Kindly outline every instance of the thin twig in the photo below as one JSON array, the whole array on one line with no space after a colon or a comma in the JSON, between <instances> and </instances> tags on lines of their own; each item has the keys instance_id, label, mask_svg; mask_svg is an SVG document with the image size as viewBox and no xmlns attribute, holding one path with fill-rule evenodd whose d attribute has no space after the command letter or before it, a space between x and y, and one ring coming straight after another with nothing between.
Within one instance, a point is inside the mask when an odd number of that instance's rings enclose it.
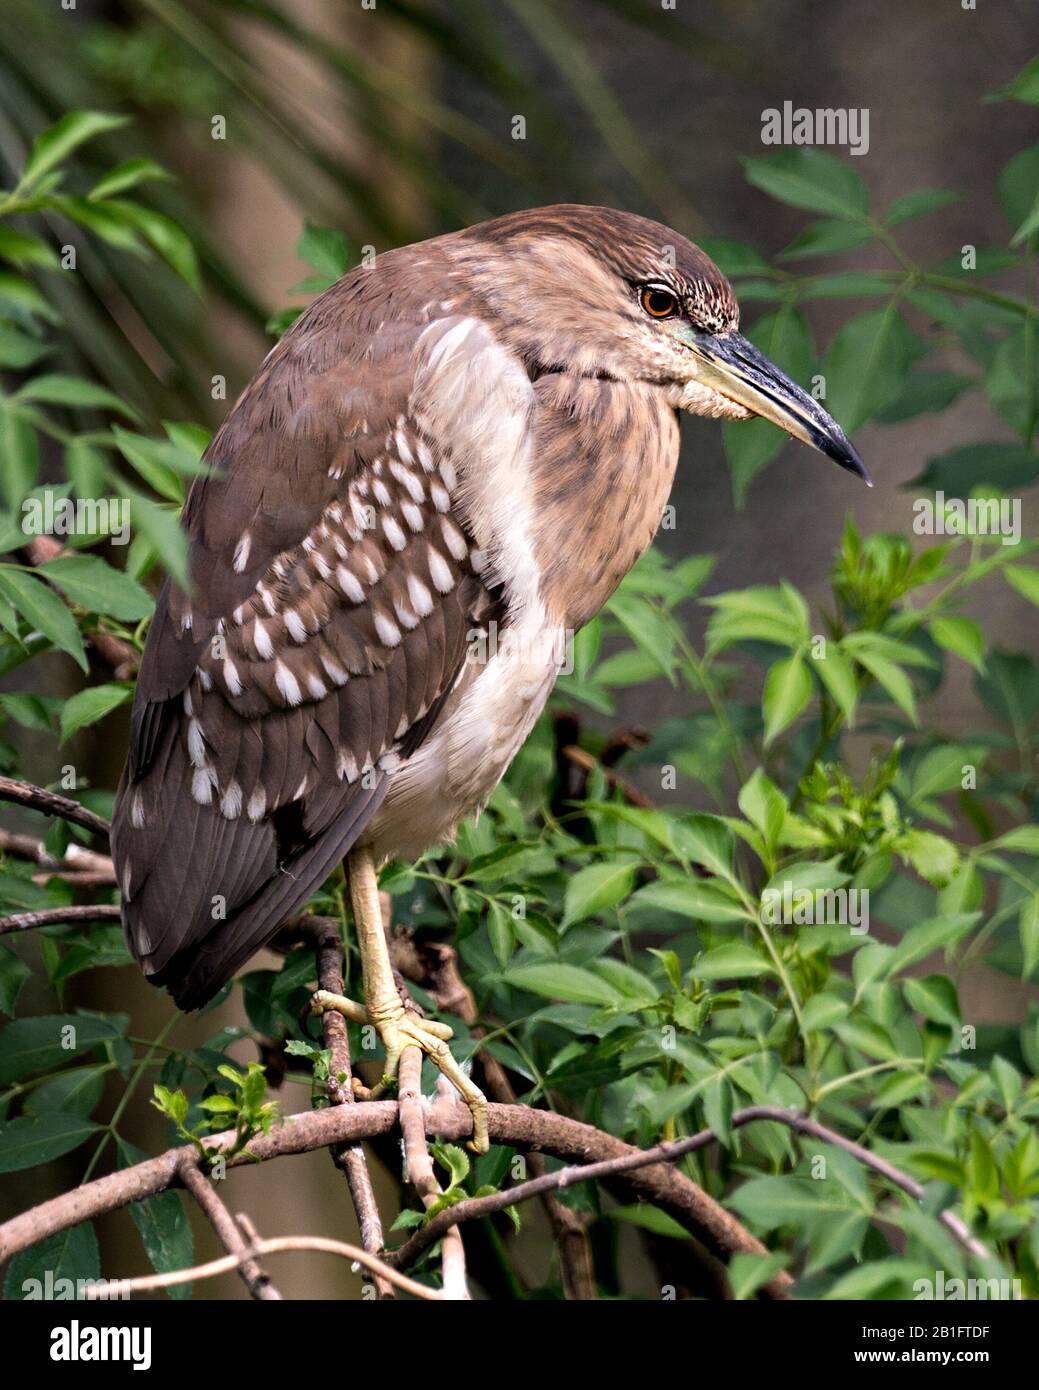
<instances>
[{"instance_id":1,"label":"thin twig","mask_svg":"<svg viewBox=\"0 0 1039 1390\"><path fill-rule=\"evenodd\" d=\"M100 904L96 905L74 905L49 908L19 913L0 918L0 935L54 925L64 925L77 922L120 921L121 911L118 905Z\"/></svg>"},{"instance_id":2,"label":"thin twig","mask_svg":"<svg viewBox=\"0 0 1039 1390\"><path fill-rule=\"evenodd\" d=\"M194 1198L216 1232L228 1253L235 1256L247 1255L256 1241L245 1237L235 1219L216 1192L211 1182L201 1171L196 1161L186 1159L180 1170L181 1181ZM281 1301L283 1296L273 1284L270 1275L257 1258L251 1256L238 1264L238 1271L251 1296L258 1301Z\"/></svg>"},{"instance_id":3,"label":"thin twig","mask_svg":"<svg viewBox=\"0 0 1039 1390\"><path fill-rule=\"evenodd\" d=\"M392 1269L381 1260L357 1246L323 1237L311 1236L268 1238L246 1246L239 1251L206 1263L188 1268L132 1278L108 1281L102 1286L86 1285L85 1294L88 1299L102 1295L107 1299L123 1298L133 1294L211 1278L257 1260L258 1256L289 1251L313 1251L331 1254L350 1260L379 1275L415 1297L428 1301L442 1301L442 1294Z\"/></svg>"},{"instance_id":4,"label":"thin twig","mask_svg":"<svg viewBox=\"0 0 1039 1390\"><path fill-rule=\"evenodd\" d=\"M48 815L61 817L107 838L110 833L110 824L103 818L74 801L59 794L29 783L5 777L0 777L0 800L19 803Z\"/></svg>"},{"instance_id":5,"label":"thin twig","mask_svg":"<svg viewBox=\"0 0 1039 1390\"><path fill-rule=\"evenodd\" d=\"M575 744L570 744L562 748L561 752L563 757L586 772L600 772L608 784L620 791L630 805L642 809L654 809L654 802L625 777L602 763L586 750Z\"/></svg>"},{"instance_id":6,"label":"thin twig","mask_svg":"<svg viewBox=\"0 0 1039 1390\"><path fill-rule=\"evenodd\" d=\"M110 856L97 853L74 842L69 844L60 859L51 854L43 840L33 836L16 833L0 829L0 853L21 859L29 860L54 873L67 871L88 872L107 875L112 883L116 882L113 862Z\"/></svg>"},{"instance_id":7,"label":"thin twig","mask_svg":"<svg viewBox=\"0 0 1039 1390\"><path fill-rule=\"evenodd\" d=\"M357 1218L362 1245L369 1253L378 1254L385 1245L382 1224L364 1151L360 1144L344 1144L331 1148L332 1159L346 1179ZM352 1070L346 1019L336 1011L328 1010L322 1014L323 1043L331 1053L327 1094L332 1105L353 1105ZM344 993L344 961L338 922L328 917L309 917L304 920L315 939L319 988L337 994ZM380 1299L393 1298L393 1285L378 1275L375 1281Z\"/></svg>"}]
</instances>

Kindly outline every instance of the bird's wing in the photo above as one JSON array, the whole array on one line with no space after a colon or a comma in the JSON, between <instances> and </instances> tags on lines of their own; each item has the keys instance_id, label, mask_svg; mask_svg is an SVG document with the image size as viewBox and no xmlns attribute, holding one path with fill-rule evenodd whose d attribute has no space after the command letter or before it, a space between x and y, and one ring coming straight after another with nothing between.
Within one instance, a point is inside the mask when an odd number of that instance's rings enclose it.
<instances>
[{"instance_id":1,"label":"bird's wing","mask_svg":"<svg viewBox=\"0 0 1039 1390\"><path fill-rule=\"evenodd\" d=\"M169 585L162 593L144 654L133 712L130 755L117 800L112 836L130 946L147 973L187 1008L205 1002L318 886L356 839L380 803L393 767L423 741L465 664L467 634L496 615L501 591L481 574L472 536L454 500L458 485L450 444L413 405L417 329L406 321L380 333L377 348L343 354L319 313L282 343L220 431L210 451L212 475L195 483L185 510L193 585L190 597Z\"/></svg>"}]
</instances>

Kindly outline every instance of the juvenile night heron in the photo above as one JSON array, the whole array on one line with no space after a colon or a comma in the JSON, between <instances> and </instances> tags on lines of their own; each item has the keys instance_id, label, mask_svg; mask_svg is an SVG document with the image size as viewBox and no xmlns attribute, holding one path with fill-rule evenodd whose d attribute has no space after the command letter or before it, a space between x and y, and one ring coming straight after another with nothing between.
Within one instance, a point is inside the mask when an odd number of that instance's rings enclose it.
<instances>
[{"instance_id":1,"label":"juvenile night heron","mask_svg":"<svg viewBox=\"0 0 1039 1390\"><path fill-rule=\"evenodd\" d=\"M129 757L119 791L112 837L129 946L148 977L188 1010L207 1002L345 858L362 962L364 1005L319 993L314 1004L375 1025L386 1048L385 1085L404 1046L417 1043L456 1084L474 1113L474 1146L487 1147L484 1097L451 1058L446 1026L405 1013L393 977L378 904L376 866L452 839L460 822L484 805L544 706L568 635L592 619L653 538L668 496L679 451L678 410L729 420L761 415L864 478L866 469L836 422L737 332L738 308L727 280L701 250L661 224L607 209L566 205L515 213L451 235L383 254L324 293L285 335L232 410L208 452L211 474L194 483L183 515L190 542L190 593L168 583L161 593L138 678Z\"/></svg>"}]
</instances>

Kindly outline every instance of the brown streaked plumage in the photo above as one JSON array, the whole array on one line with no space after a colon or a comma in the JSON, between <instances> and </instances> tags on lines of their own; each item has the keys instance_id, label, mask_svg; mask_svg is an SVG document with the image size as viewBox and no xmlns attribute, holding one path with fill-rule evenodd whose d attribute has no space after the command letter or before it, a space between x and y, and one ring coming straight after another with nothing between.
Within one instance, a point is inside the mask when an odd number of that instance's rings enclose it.
<instances>
[{"instance_id":1,"label":"brown streaked plumage","mask_svg":"<svg viewBox=\"0 0 1039 1390\"><path fill-rule=\"evenodd\" d=\"M316 301L275 348L231 412L206 455L213 474L194 483L183 517L190 539L192 593L163 588L138 681L128 764L119 790L113 834L128 940L146 973L187 1009L202 1005L301 906L354 845L376 858L413 855L446 838L487 799L548 698L566 635L593 617L653 538L679 455L677 410L733 419L763 413L857 472L862 466L834 422L739 337L737 303L725 278L700 250L667 228L630 214L568 205L520 213L378 257L374 268L352 271ZM483 662L466 659L474 644L493 653Z\"/></svg>"}]
</instances>

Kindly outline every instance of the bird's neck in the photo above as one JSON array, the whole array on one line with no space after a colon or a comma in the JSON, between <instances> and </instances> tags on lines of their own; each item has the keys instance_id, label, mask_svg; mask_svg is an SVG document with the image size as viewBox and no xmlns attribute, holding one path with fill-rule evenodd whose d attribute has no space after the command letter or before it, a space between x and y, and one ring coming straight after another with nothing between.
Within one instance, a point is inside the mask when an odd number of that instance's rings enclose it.
<instances>
[{"instance_id":1,"label":"bird's neck","mask_svg":"<svg viewBox=\"0 0 1039 1390\"><path fill-rule=\"evenodd\" d=\"M552 620L575 632L594 617L651 542L660 524L674 476L679 447L679 430L675 413L659 390L649 385L553 374L539 378L535 384L538 409L532 465L534 513L538 519L534 544L543 603Z\"/></svg>"}]
</instances>

